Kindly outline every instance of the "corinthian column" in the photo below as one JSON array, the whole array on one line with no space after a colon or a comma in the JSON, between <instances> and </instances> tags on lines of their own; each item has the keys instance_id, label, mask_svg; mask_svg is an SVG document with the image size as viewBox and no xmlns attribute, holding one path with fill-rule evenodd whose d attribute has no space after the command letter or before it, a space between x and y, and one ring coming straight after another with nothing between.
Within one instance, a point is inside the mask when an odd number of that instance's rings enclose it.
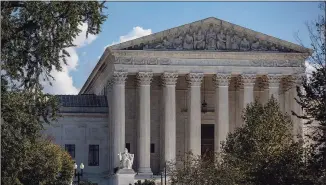
<instances>
[{"instance_id":1,"label":"corinthian column","mask_svg":"<svg viewBox=\"0 0 326 185\"><path fill-rule=\"evenodd\" d=\"M112 94L113 86L113 80L111 79L109 79L107 83L107 88L106 95L109 109L108 110L108 116L109 114L108 121L108 132L109 130L108 137L108 149L109 151L113 151L113 139L112 135L113 131L112 118L112 102L113 98ZM113 157L112 152L108 152L108 156L109 170L109 174L113 174L114 173L114 169L115 167L112 160Z\"/></svg>"},{"instance_id":2,"label":"corinthian column","mask_svg":"<svg viewBox=\"0 0 326 185\"><path fill-rule=\"evenodd\" d=\"M189 121L188 128L188 150L192 152L193 154L197 155L201 155L201 97L200 89L202 80L205 74L201 73L189 73L186 77L189 85L188 88L188 102L189 100L188 107L188 123Z\"/></svg>"},{"instance_id":3,"label":"corinthian column","mask_svg":"<svg viewBox=\"0 0 326 185\"><path fill-rule=\"evenodd\" d=\"M244 95L243 100L244 98L243 108L246 108L247 104L252 103L254 100L254 93L253 91L256 78L256 74L244 74L243 76L242 74L242 79L244 91Z\"/></svg>"},{"instance_id":4,"label":"corinthian column","mask_svg":"<svg viewBox=\"0 0 326 185\"><path fill-rule=\"evenodd\" d=\"M118 154L124 151L125 143L125 81L127 77L127 72L119 71L117 71L113 73L112 82L112 103L113 101L112 114L112 125L113 137L112 135L113 155L113 166L114 168L119 166L119 163Z\"/></svg>"},{"instance_id":5,"label":"corinthian column","mask_svg":"<svg viewBox=\"0 0 326 185\"><path fill-rule=\"evenodd\" d=\"M139 72L137 75L138 82L139 88L139 101L140 105L139 110L138 136L138 164L139 162L138 174L152 174L152 172L150 166L150 111L150 85L153 75L153 73L149 72Z\"/></svg>"},{"instance_id":6,"label":"corinthian column","mask_svg":"<svg viewBox=\"0 0 326 185\"><path fill-rule=\"evenodd\" d=\"M267 76L269 84L269 98L273 97L272 96L278 101L279 101L279 91L280 81L282 77L281 75L277 74L268 74Z\"/></svg>"},{"instance_id":7,"label":"corinthian column","mask_svg":"<svg viewBox=\"0 0 326 185\"><path fill-rule=\"evenodd\" d=\"M178 74L176 73L164 73L162 74L163 86L163 90L164 112L164 161L170 161L175 160L176 156L176 101L175 88L178 76Z\"/></svg>"},{"instance_id":8,"label":"corinthian column","mask_svg":"<svg viewBox=\"0 0 326 185\"><path fill-rule=\"evenodd\" d=\"M290 109L291 109L289 113L293 122L293 131L294 139L296 140L303 137L303 125L302 120L294 115L293 116L291 111L295 112L298 115L302 115L303 112L302 111L301 106L294 100L298 98L296 87L297 89L297 86L301 87L302 77L301 75L295 75L297 76L292 76L291 81L291 87L289 95L290 99L289 104L290 102Z\"/></svg>"},{"instance_id":9,"label":"corinthian column","mask_svg":"<svg viewBox=\"0 0 326 185\"><path fill-rule=\"evenodd\" d=\"M218 74L213 77L213 79L215 82L215 125L214 134L215 152L220 152L221 145L221 141L225 141L228 133L229 131L229 101L228 92L229 82L231 78L231 74Z\"/></svg>"}]
</instances>

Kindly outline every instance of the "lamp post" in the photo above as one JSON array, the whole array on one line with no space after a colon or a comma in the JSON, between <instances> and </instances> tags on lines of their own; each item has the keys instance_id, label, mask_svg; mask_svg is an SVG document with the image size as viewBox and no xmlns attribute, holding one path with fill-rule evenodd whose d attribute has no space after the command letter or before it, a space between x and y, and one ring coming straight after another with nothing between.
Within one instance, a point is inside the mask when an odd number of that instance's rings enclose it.
<instances>
[{"instance_id":1,"label":"lamp post","mask_svg":"<svg viewBox=\"0 0 326 185\"><path fill-rule=\"evenodd\" d=\"M80 165L81 172L77 172L78 165L75 163L74 166L74 176L77 177L77 181L73 181L78 183L76 184L79 185L80 183L80 177L84 176L83 175L83 172L84 166L82 162Z\"/></svg>"}]
</instances>

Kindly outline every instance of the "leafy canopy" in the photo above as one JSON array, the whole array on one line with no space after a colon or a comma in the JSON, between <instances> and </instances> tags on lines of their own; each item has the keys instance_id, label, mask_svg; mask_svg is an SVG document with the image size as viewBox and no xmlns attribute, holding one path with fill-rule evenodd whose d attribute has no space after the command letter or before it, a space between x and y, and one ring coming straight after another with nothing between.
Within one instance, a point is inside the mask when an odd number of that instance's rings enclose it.
<instances>
[{"instance_id":1,"label":"leafy canopy","mask_svg":"<svg viewBox=\"0 0 326 185\"><path fill-rule=\"evenodd\" d=\"M33 177L27 184L36 184L46 182L48 178L39 172L35 178L32 170L28 170L28 165L37 165L32 163L39 154L34 148L41 149L37 141L40 137L40 132L43 128L43 124L51 120L55 120L57 116L58 104L57 99L53 96L42 92L42 81L48 82L52 77L50 72L62 69L62 65L66 65L66 59L69 55L66 49L73 46L73 39L81 32L80 25L85 23L88 27L87 34L98 34L101 30L101 25L107 17L103 12L105 7L104 2L94 1L89 2L85 1L81 2L43 1L1 1L1 104L1 172L1 183L10 185L21 184L29 177ZM57 159L47 155L48 160L56 164ZM68 178L69 174L65 175L66 179L62 179L61 183ZM69 163L67 158L65 163Z\"/></svg>"}]
</instances>

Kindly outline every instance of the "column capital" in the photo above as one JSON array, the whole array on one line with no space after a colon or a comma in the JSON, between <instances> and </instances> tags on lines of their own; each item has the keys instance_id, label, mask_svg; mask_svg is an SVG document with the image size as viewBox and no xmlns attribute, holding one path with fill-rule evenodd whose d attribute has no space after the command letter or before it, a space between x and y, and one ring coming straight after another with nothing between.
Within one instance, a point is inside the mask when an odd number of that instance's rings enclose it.
<instances>
[{"instance_id":1,"label":"column capital","mask_svg":"<svg viewBox=\"0 0 326 185\"><path fill-rule=\"evenodd\" d=\"M242 81L244 86L254 86L256 79L256 74L242 74L241 77L242 77Z\"/></svg>"},{"instance_id":2,"label":"column capital","mask_svg":"<svg viewBox=\"0 0 326 185\"><path fill-rule=\"evenodd\" d=\"M204 76L204 74L202 73L190 73L186 75L186 79L190 87L191 86L200 86L203 78Z\"/></svg>"},{"instance_id":3,"label":"column capital","mask_svg":"<svg viewBox=\"0 0 326 185\"><path fill-rule=\"evenodd\" d=\"M176 85L178 77L178 73L170 72L165 72L161 75L162 81L164 86L169 85Z\"/></svg>"},{"instance_id":4,"label":"column capital","mask_svg":"<svg viewBox=\"0 0 326 185\"><path fill-rule=\"evenodd\" d=\"M153 73L151 72L139 72L137 75L138 85L150 85L151 82L153 77Z\"/></svg>"},{"instance_id":5,"label":"column capital","mask_svg":"<svg viewBox=\"0 0 326 185\"><path fill-rule=\"evenodd\" d=\"M213 78L214 83L215 81L215 85L216 87L223 86L228 86L230 82L231 76L231 74L223 73L218 73L214 75Z\"/></svg>"},{"instance_id":6,"label":"column capital","mask_svg":"<svg viewBox=\"0 0 326 185\"><path fill-rule=\"evenodd\" d=\"M280 74L268 74L267 77L269 84L270 87L279 87L279 84L283 76Z\"/></svg>"},{"instance_id":7,"label":"column capital","mask_svg":"<svg viewBox=\"0 0 326 185\"><path fill-rule=\"evenodd\" d=\"M112 84L124 85L127 78L128 73L124 71L114 71L111 81Z\"/></svg>"},{"instance_id":8,"label":"column capital","mask_svg":"<svg viewBox=\"0 0 326 185\"><path fill-rule=\"evenodd\" d=\"M302 81L305 74L299 74L297 75L291 75L290 80L293 84L297 84L295 85L301 84Z\"/></svg>"}]
</instances>

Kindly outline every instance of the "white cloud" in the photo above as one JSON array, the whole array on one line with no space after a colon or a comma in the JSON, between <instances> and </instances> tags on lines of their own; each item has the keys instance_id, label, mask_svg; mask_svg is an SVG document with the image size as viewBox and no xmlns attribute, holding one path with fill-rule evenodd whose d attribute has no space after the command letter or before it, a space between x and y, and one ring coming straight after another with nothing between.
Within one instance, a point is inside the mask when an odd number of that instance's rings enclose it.
<instances>
[{"instance_id":1,"label":"white cloud","mask_svg":"<svg viewBox=\"0 0 326 185\"><path fill-rule=\"evenodd\" d=\"M134 27L133 28L128 34L127 34L119 37L119 41L115 41L108 45L104 47L104 49L112 45L118 44L124 42L135 39L141 37L146 36L152 34L152 30L150 29L143 29L142 27L138 26Z\"/></svg>"},{"instance_id":2,"label":"white cloud","mask_svg":"<svg viewBox=\"0 0 326 185\"><path fill-rule=\"evenodd\" d=\"M73 79L71 75L69 73L77 68L79 60L79 58L76 49L85 46L89 44L95 40L97 36L89 34L87 39L86 37L87 25L88 24L84 24L80 25L80 27L81 31L82 30L79 35L75 38L73 42L76 47L70 47L65 50L71 55L67 59L67 65L64 65L62 61L61 60L62 71L58 71L54 70L50 73L54 78L54 80L51 80L52 86L47 82L43 82L44 88L44 92L50 93L53 94L78 94L79 90L79 89L74 86L73 83Z\"/></svg>"}]
</instances>

